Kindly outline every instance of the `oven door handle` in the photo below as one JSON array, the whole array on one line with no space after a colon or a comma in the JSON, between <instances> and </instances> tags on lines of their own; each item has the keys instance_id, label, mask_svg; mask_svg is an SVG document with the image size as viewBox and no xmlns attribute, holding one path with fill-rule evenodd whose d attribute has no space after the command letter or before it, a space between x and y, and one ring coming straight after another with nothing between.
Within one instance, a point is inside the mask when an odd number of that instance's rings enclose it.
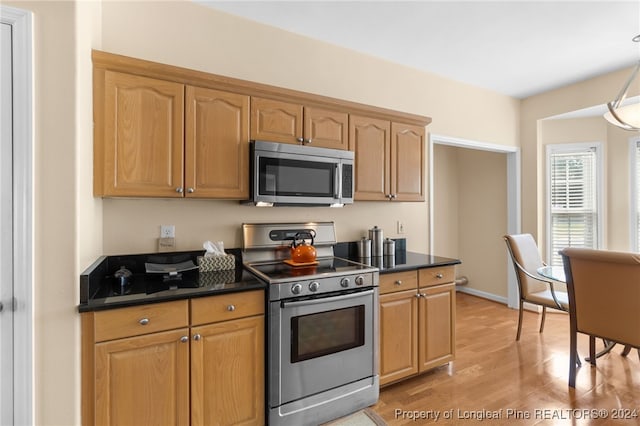
<instances>
[{"instance_id":1,"label":"oven door handle","mask_svg":"<svg viewBox=\"0 0 640 426\"><path fill-rule=\"evenodd\" d=\"M281 307L283 308L296 307L319 304L337 301L341 301L364 296L369 296L374 294L374 290L367 290L349 294L345 294L332 297L324 298L320 297L320 298L289 302L285 301L281 302Z\"/></svg>"}]
</instances>

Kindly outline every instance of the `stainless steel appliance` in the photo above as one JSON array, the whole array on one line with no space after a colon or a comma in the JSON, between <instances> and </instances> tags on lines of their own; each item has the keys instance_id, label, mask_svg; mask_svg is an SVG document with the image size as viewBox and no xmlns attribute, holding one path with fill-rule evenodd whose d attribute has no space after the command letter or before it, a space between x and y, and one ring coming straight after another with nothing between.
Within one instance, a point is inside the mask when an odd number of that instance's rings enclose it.
<instances>
[{"instance_id":1,"label":"stainless steel appliance","mask_svg":"<svg viewBox=\"0 0 640 426\"><path fill-rule=\"evenodd\" d=\"M246 269L269 285L268 345L268 379L267 400L269 425L315 425L337 418L373 404L377 401L379 393L378 360L378 293L379 273L377 268L333 256L333 247L336 243L335 228L332 222L316 223L262 224L243 224L243 259ZM302 266L291 266L283 261L288 259L291 240L296 234L309 229L315 231L315 247L317 251L317 264Z\"/></svg>"},{"instance_id":2,"label":"stainless steel appliance","mask_svg":"<svg viewBox=\"0 0 640 426\"><path fill-rule=\"evenodd\" d=\"M258 205L301 205L340 206L353 203L354 181L354 153L349 151L261 141L251 141L251 203Z\"/></svg>"}]
</instances>

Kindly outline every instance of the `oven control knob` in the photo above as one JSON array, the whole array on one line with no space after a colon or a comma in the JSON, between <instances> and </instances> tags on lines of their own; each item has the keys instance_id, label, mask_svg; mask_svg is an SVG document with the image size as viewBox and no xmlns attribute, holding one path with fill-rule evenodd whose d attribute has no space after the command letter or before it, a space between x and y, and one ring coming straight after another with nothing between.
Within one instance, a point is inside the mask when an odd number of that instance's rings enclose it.
<instances>
[{"instance_id":1,"label":"oven control knob","mask_svg":"<svg viewBox=\"0 0 640 426\"><path fill-rule=\"evenodd\" d=\"M294 294L300 294L302 291L302 285L299 283L295 283L291 288L291 292Z\"/></svg>"},{"instance_id":2,"label":"oven control knob","mask_svg":"<svg viewBox=\"0 0 640 426\"><path fill-rule=\"evenodd\" d=\"M365 280L363 276L357 276L355 279L355 281L356 285L360 286L364 284Z\"/></svg>"},{"instance_id":3,"label":"oven control knob","mask_svg":"<svg viewBox=\"0 0 640 426\"><path fill-rule=\"evenodd\" d=\"M341 279L340 284L342 287L347 288L349 286L350 282L349 278L345 277Z\"/></svg>"},{"instance_id":4,"label":"oven control knob","mask_svg":"<svg viewBox=\"0 0 640 426\"><path fill-rule=\"evenodd\" d=\"M314 281L309 284L309 289L311 292L315 292L318 291L319 287L319 283Z\"/></svg>"}]
</instances>

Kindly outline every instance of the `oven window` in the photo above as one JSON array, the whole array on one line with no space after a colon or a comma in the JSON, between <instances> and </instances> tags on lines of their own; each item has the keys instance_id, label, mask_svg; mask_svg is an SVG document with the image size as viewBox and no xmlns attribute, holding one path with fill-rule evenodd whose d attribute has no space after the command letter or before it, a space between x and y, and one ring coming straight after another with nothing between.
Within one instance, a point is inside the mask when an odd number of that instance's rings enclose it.
<instances>
[{"instance_id":1,"label":"oven window","mask_svg":"<svg viewBox=\"0 0 640 426\"><path fill-rule=\"evenodd\" d=\"M332 163L261 157L259 161L259 193L263 195L286 196L308 196L335 197L335 173L336 165Z\"/></svg>"},{"instance_id":2,"label":"oven window","mask_svg":"<svg viewBox=\"0 0 640 426\"><path fill-rule=\"evenodd\" d=\"M343 351L364 345L364 322L365 308L363 304L358 306L294 317L291 320L291 362L294 363Z\"/></svg>"}]
</instances>

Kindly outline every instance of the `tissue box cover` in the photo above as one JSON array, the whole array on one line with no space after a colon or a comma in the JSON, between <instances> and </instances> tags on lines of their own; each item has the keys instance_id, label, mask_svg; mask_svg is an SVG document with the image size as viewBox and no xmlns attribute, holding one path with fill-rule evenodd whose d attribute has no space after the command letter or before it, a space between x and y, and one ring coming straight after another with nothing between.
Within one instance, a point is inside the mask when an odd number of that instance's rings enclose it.
<instances>
[{"instance_id":1,"label":"tissue box cover","mask_svg":"<svg viewBox=\"0 0 640 426\"><path fill-rule=\"evenodd\" d=\"M201 271L199 277L199 283L201 287L224 288L226 283L231 283L235 282L235 270L229 270L207 271L205 272Z\"/></svg>"},{"instance_id":2,"label":"tissue box cover","mask_svg":"<svg viewBox=\"0 0 640 426\"><path fill-rule=\"evenodd\" d=\"M235 256L228 254L209 257L198 256L197 261L198 259L199 270L202 272L215 271L226 270L230 270L235 269Z\"/></svg>"}]
</instances>

